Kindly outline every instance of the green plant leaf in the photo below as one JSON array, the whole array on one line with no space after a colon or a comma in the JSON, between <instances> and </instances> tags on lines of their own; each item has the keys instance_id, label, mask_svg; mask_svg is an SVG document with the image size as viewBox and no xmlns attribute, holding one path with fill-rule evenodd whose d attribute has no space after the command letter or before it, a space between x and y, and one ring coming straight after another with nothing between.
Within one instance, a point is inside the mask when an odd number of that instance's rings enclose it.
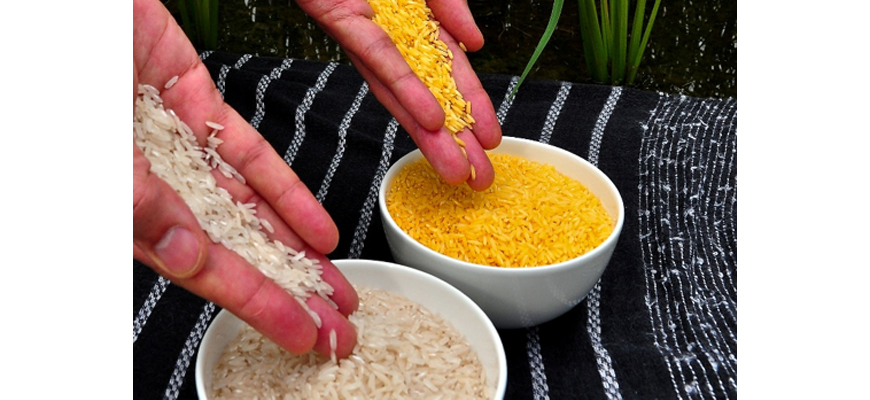
<instances>
[{"instance_id":1,"label":"green plant leaf","mask_svg":"<svg viewBox=\"0 0 870 400\"><path fill-rule=\"evenodd\" d=\"M195 48L202 49L217 49L218 45L218 33L219 29L218 18L218 9L219 0L179 0L178 9L181 16L181 25L185 33Z\"/></svg>"},{"instance_id":2,"label":"green plant leaf","mask_svg":"<svg viewBox=\"0 0 870 400\"><path fill-rule=\"evenodd\" d=\"M613 45L611 49L611 74L612 84L617 85L621 85L625 77L626 65L626 57L628 14L628 0L617 0L613 2L613 7L611 17L611 26L613 34Z\"/></svg>"},{"instance_id":3,"label":"green plant leaf","mask_svg":"<svg viewBox=\"0 0 870 400\"><path fill-rule=\"evenodd\" d=\"M593 80L604 83L608 81L608 73L607 69L608 59L608 54L607 49L598 20L599 17L595 5L594 0L578 0L579 10L581 36L587 68L592 76Z\"/></svg>"},{"instance_id":4,"label":"green plant leaf","mask_svg":"<svg viewBox=\"0 0 870 400\"><path fill-rule=\"evenodd\" d=\"M209 0L209 29L207 33L206 40L206 44L207 48L212 49L216 49L218 44L218 8L219 0Z\"/></svg>"},{"instance_id":5,"label":"green plant leaf","mask_svg":"<svg viewBox=\"0 0 870 400\"><path fill-rule=\"evenodd\" d=\"M646 0L640 0L635 6L630 35L628 20L630 5L628 0L616 0L612 3L604 0L597 7L594 0L578 0L581 38L588 69L594 81L610 84L631 84L648 40L651 25L647 25L646 34L642 34L645 28L643 23L646 5ZM661 0L657 0L654 10L652 20Z\"/></svg>"},{"instance_id":6,"label":"green plant leaf","mask_svg":"<svg viewBox=\"0 0 870 400\"><path fill-rule=\"evenodd\" d=\"M534 65L547 44L553 33L560 17L564 1L565 0L554 0L554 4L550 19L545 31L517 84L511 92L508 98L513 98L522 83Z\"/></svg>"},{"instance_id":7,"label":"green plant leaf","mask_svg":"<svg viewBox=\"0 0 870 400\"><path fill-rule=\"evenodd\" d=\"M650 15L650 19L647 23L645 31L637 52L632 60L627 82L631 84L634 80L641 61L650 36L651 32L660 3L661 0L656 0Z\"/></svg>"},{"instance_id":8,"label":"green plant leaf","mask_svg":"<svg viewBox=\"0 0 870 400\"><path fill-rule=\"evenodd\" d=\"M635 6L635 10L628 48L628 54L627 59L629 64L629 68L631 67L637 53L638 52L641 39L643 27L643 22L645 10L645 0L639 0Z\"/></svg>"},{"instance_id":9,"label":"green plant leaf","mask_svg":"<svg viewBox=\"0 0 870 400\"><path fill-rule=\"evenodd\" d=\"M182 19L182 27L185 33L190 41L195 44L195 28L191 22L188 4L186 0L179 0L178 8Z\"/></svg>"}]
</instances>

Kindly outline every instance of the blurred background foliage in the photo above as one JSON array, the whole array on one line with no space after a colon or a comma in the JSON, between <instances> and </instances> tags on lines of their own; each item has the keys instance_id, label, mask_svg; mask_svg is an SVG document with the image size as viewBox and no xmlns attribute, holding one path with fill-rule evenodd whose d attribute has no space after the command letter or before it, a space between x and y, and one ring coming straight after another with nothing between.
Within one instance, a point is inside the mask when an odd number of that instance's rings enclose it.
<instances>
[{"instance_id":1,"label":"blurred background foliage","mask_svg":"<svg viewBox=\"0 0 870 400\"><path fill-rule=\"evenodd\" d=\"M737 97L737 1L667 0L661 2L646 50L632 86L641 89L700 97ZM291 0L224 0L219 2L216 25L217 45L213 47L196 42L198 48L285 58L299 58L350 64L336 42L329 37ZM469 54L469 58L477 73L521 75L547 26L553 6L553 0L469 0L469 6L487 42L481 51ZM586 65L580 30L579 1L567 0L564 4L556 29L527 78L561 80L579 83L595 83ZM181 24L180 0L166 0L165 4Z\"/></svg>"}]
</instances>

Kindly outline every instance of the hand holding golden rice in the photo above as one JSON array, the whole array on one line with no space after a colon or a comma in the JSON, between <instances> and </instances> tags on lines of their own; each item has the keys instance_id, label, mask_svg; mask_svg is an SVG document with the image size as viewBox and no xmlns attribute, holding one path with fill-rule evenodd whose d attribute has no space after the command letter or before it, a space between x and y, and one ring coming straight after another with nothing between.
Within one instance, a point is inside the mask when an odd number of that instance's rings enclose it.
<instances>
[{"instance_id":1,"label":"hand holding golden rice","mask_svg":"<svg viewBox=\"0 0 870 400\"><path fill-rule=\"evenodd\" d=\"M414 72L430 90L445 111L445 127L454 135L466 127L470 129L475 121L471 114L471 103L465 100L458 90L452 74L452 64L453 54L445 42L439 39L439 22L435 20L431 11L423 0L368 0L374 12L372 20L386 32Z\"/></svg>"}]
</instances>

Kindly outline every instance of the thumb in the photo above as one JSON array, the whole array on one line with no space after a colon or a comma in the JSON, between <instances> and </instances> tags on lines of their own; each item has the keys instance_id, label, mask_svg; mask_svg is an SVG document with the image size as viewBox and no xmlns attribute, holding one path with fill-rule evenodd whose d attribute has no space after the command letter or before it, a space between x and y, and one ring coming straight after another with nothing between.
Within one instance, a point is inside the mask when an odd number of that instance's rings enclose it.
<instances>
[{"instance_id":1,"label":"thumb","mask_svg":"<svg viewBox=\"0 0 870 400\"><path fill-rule=\"evenodd\" d=\"M190 209L169 184L150 172L150 163L134 142L133 185L133 232L134 256L168 278L188 278L197 274L205 264L207 243L208 239Z\"/></svg>"}]
</instances>

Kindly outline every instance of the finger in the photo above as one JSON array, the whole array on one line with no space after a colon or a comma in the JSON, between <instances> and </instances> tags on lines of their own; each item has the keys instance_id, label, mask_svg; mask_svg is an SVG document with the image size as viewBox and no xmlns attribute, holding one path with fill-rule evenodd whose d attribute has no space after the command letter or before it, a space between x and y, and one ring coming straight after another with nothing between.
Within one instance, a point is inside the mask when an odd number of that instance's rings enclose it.
<instances>
[{"instance_id":1,"label":"finger","mask_svg":"<svg viewBox=\"0 0 870 400\"><path fill-rule=\"evenodd\" d=\"M317 332L317 338L313 347L315 351L330 357L333 350L337 359L341 359L349 356L356 344L356 332L352 323L329 304L321 298L317 296L310 296L306 303L310 309L316 313L320 317L321 325ZM335 332L335 343L332 343L331 332Z\"/></svg>"},{"instance_id":2,"label":"finger","mask_svg":"<svg viewBox=\"0 0 870 400\"><path fill-rule=\"evenodd\" d=\"M334 37L339 41L347 52L351 53L372 73L369 79L378 81L385 86L410 114L416 122L428 130L436 130L444 124L444 113L434 96L410 67L388 35L372 21L360 15L343 20L340 24L329 28Z\"/></svg>"},{"instance_id":3,"label":"finger","mask_svg":"<svg viewBox=\"0 0 870 400\"><path fill-rule=\"evenodd\" d=\"M180 119L186 122L203 144L213 129L205 123L210 122L217 123L225 127L215 136L224 142L216 148L222 159L237 170L246 180L245 185L238 184L227 188L236 200L246 203L253 199L268 204L299 238L320 253L330 253L338 244L338 229L327 212L303 183L269 143L246 121L233 109L224 103L213 83L206 86L209 90L205 91L199 90L199 86L189 87L191 83L199 81L199 76L191 74L208 73L203 69L196 67L180 77L175 85L162 96L166 108L173 109ZM230 180L222 180L223 186L230 186ZM296 243L286 243L295 248L300 246ZM193 108L191 104L200 104Z\"/></svg>"},{"instance_id":4,"label":"finger","mask_svg":"<svg viewBox=\"0 0 870 400\"><path fill-rule=\"evenodd\" d=\"M343 315L350 315L358 306L358 295L352 286L327 257L311 246L298 235L266 201L247 185L240 182L234 178L228 178L213 170L213 175L218 185L228 191L234 200L246 204L253 204L256 217L263 223L267 223L272 230L264 227L260 229L270 240L279 241L285 246L289 247L299 252L304 252L306 257L314 261L319 261L323 271L322 278L333 287L334 292L329 298L337 304Z\"/></svg>"},{"instance_id":5,"label":"finger","mask_svg":"<svg viewBox=\"0 0 870 400\"><path fill-rule=\"evenodd\" d=\"M427 2L435 17L444 29L450 32L457 41L462 42L468 51L478 51L484 44L484 38L475 21L468 7L467 1L463 0L456 0L434 1ZM454 48L454 54L459 53Z\"/></svg>"},{"instance_id":6,"label":"finger","mask_svg":"<svg viewBox=\"0 0 870 400\"><path fill-rule=\"evenodd\" d=\"M464 52L460 51L458 44L449 32L442 30L440 37L448 46L454 54L453 65L453 76L458 89L465 99L472 103L471 115L475 120L472 130L476 139L484 149L490 150L500 145L502 134L501 127L498 122L494 107L489 96L483 87Z\"/></svg>"},{"instance_id":7,"label":"finger","mask_svg":"<svg viewBox=\"0 0 870 400\"><path fill-rule=\"evenodd\" d=\"M317 339L317 327L309 314L292 295L257 270L233 252L218 244L212 244L208 246L209 260L201 272L193 277L173 281L186 289L206 299L211 299L218 305L234 314L280 346L295 354L303 354L313 349Z\"/></svg>"},{"instance_id":8,"label":"finger","mask_svg":"<svg viewBox=\"0 0 870 400\"><path fill-rule=\"evenodd\" d=\"M227 187L235 200L246 203L252 200L269 205L294 233L300 239L320 253L330 253L338 244L338 229L327 212L299 178L275 151L271 145L233 109L222 103L213 107L211 113L202 113L209 106L201 107L196 111L191 111L188 107L172 108L179 104L174 96L168 96L164 101L165 106L174 110L182 120L186 121L197 136L204 139L213 129L206 125L206 120L225 126L216 136L224 142L216 149L223 160L236 169L246 180L245 185L239 184L230 185L234 180L223 180L222 185ZM287 244L296 247L300 247L298 243ZM177 85L186 83L180 78ZM214 104L205 100L202 104ZM220 99L219 95L215 89L214 94Z\"/></svg>"},{"instance_id":9,"label":"finger","mask_svg":"<svg viewBox=\"0 0 870 400\"><path fill-rule=\"evenodd\" d=\"M327 254L335 249L339 238L338 228L328 213L296 175L267 143L257 140L256 146L267 146L251 152L249 159L236 159L243 150L245 138L238 138L228 135L219 137L227 140L218 147L219 153L225 154L230 164L238 166L240 173L247 177L245 183L224 176L219 172L213 171L217 184L228 191L234 200L244 204L253 203L258 217L267 221L275 231L268 236L274 240L279 240L285 245L298 250L308 247L319 253Z\"/></svg>"},{"instance_id":10,"label":"finger","mask_svg":"<svg viewBox=\"0 0 870 400\"><path fill-rule=\"evenodd\" d=\"M304 252L307 259L319 262L322 270L321 278L332 286L333 292L329 297L338 307L339 312L345 315L349 315L355 311L359 305L359 298L357 292L335 265L322 253L300 238L266 202L254 200L255 196L242 203L254 202L258 219L269 221L273 231L264 230L269 239L279 241L286 246L300 252ZM240 183L232 179L231 181L223 187L232 187ZM249 187L243 185L240 189L250 191ZM327 214L322 218L328 218ZM228 189L231 193L233 189Z\"/></svg>"},{"instance_id":11,"label":"finger","mask_svg":"<svg viewBox=\"0 0 870 400\"><path fill-rule=\"evenodd\" d=\"M200 247L208 250L208 256L198 269L184 274L175 273L158 263L155 270L196 294L208 299L215 299L218 304L227 309L277 343L292 352L299 354L312 350L321 336L328 338L315 332L310 315L284 290L234 253L220 245L211 243ZM343 357L347 348L353 348L355 337L352 326L339 316L351 314L358 307L359 299L354 289L335 266L324 257L307 248L310 258L320 261L323 270L322 278L333 286L334 294L330 297L338 307L326 312L327 327L336 331L340 341L338 354ZM140 250L145 256L137 259L155 267L151 260L161 261L154 253L141 250L147 248L147 241L141 239L143 218L136 218L137 214L158 214L165 210L188 210L183 202L166 208L170 203L162 202L154 212L147 206L149 198L147 194L137 203L134 189L134 258ZM198 225L190 230L204 235L194 218L193 223ZM329 356L328 348L321 344L318 349L327 349L323 354ZM162 197L168 197L168 193L162 193Z\"/></svg>"},{"instance_id":12,"label":"finger","mask_svg":"<svg viewBox=\"0 0 870 400\"><path fill-rule=\"evenodd\" d=\"M139 78L138 75L138 68L135 61L133 63L133 114L135 118L135 109L136 99L138 95Z\"/></svg>"},{"instance_id":13,"label":"finger","mask_svg":"<svg viewBox=\"0 0 870 400\"><path fill-rule=\"evenodd\" d=\"M171 278L183 278L191 276L199 272L205 263L207 238L193 214L184 202L167 183L149 171L150 163L134 142L133 195L133 229L134 257L139 253L139 259Z\"/></svg>"},{"instance_id":14,"label":"finger","mask_svg":"<svg viewBox=\"0 0 870 400\"><path fill-rule=\"evenodd\" d=\"M320 254L314 254L306 252L307 257L312 260L317 260L320 264L322 273L321 278L332 286L334 290L332 295L328 297L338 306L337 310L341 315L348 316L357 310L359 306L359 299L358 294L352 285L333 263L324 256Z\"/></svg>"},{"instance_id":15,"label":"finger","mask_svg":"<svg viewBox=\"0 0 870 400\"><path fill-rule=\"evenodd\" d=\"M368 80L371 72L361 64L355 56L349 53L349 57L363 77L369 82L370 89L376 97L403 127L438 174L449 184L457 185L466 181L470 174L470 165L459 147L447 129L442 127L435 131L428 131L415 122L406 110L402 107L389 90L376 82Z\"/></svg>"},{"instance_id":16,"label":"finger","mask_svg":"<svg viewBox=\"0 0 870 400\"><path fill-rule=\"evenodd\" d=\"M487 154L477 141L471 131L465 129L456 135L466 143L465 148L468 161L474 169L474 173L471 173L466 182L473 190L480 191L488 189L493 184L495 173Z\"/></svg>"},{"instance_id":17,"label":"finger","mask_svg":"<svg viewBox=\"0 0 870 400\"><path fill-rule=\"evenodd\" d=\"M453 65L453 75L458 89L466 100L471 103L471 114L475 121L471 130L465 129L456 135L466 144L465 148L468 160L474 170L467 182L472 189L479 191L489 188L494 180L495 174L491 163L484 150L494 149L501 142L502 132L489 96L483 88L477 75L472 68L464 52L459 51L458 45L449 32L442 30L440 37L448 46L454 54Z\"/></svg>"}]
</instances>

